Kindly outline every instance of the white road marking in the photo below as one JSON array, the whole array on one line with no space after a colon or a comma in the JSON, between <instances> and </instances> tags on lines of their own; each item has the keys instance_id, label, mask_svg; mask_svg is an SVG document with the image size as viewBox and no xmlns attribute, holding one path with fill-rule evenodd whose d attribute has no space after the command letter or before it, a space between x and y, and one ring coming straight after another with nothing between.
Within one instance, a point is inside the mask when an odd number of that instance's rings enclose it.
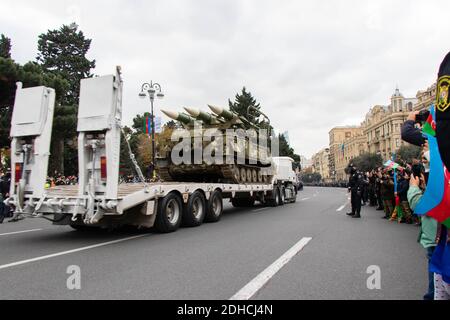
<instances>
[{"instance_id":1,"label":"white road marking","mask_svg":"<svg viewBox=\"0 0 450 320\"><path fill-rule=\"evenodd\" d=\"M267 207L263 207L265 208L261 208L253 210L251 211L255 212L258 212L270 209Z\"/></svg>"},{"instance_id":2,"label":"white road marking","mask_svg":"<svg viewBox=\"0 0 450 320\"><path fill-rule=\"evenodd\" d=\"M348 204L345 204L343 205L336 210L338 212L342 211L347 205Z\"/></svg>"},{"instance_id":3,"label":"white road marking","mask_svg":"<svg viewBox=\"0 0 450 320\"><path fill-rule=\"evenodd\" d=\"M26 233L35 232L43 230L44 229L32 229L30 230L26 230L22 231L12 232L0 234L0 236L12 235Z\"/></svg>"},{"instance_id":4,"label":"white road marking","mask_svg":"<svg viewBox=\"0 0 450 320\"><path fill-rule=\"evenodd\" d=\"M141 235L125 238L93 245L80 248L61 252L43 256L25 260L20 261L3 265L0 265L0 270L16 266L25 264L42 260L49 259L55 257L69 254L87 250L114 244L148 236L148 234L145 234Z\"/></svg>"},{"instance_id":5,"label":"white road marking","mask_svg":"<svg viewBox=\"0 0 450 320\"><path fill-rule=\"evenodd\" d=\"M232 297L231 296L230 300L249 300L279 271L295 256L313 239L311 238L307 238L303 238L286 252L277 260L252 280Z\"/></svg>"},{"instance_id":6,"label":"white road marking","mask_svg":"<svg viewBox=\"0 0 450 320\"><path fill-rule=\"evenodd\" d=\"M305 201L311 199L309 198L310 197L301 199L301 201Z\"/></svg>"}]
</instances>

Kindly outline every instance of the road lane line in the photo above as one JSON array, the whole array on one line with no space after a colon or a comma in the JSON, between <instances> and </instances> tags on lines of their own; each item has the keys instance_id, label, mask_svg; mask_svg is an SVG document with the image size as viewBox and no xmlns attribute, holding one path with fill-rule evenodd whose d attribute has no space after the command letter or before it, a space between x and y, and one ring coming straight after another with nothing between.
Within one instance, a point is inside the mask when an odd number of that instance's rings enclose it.
<instances>
[{"instance_id":1,"label":"road lane line","mask_svg":"<svg viewBox=\"0 0 450 320\"><path fill-rule=\"evenodd\" d=\"M26 230L22 231L12 232L0 234L0 236L12 235L26 233L35 232L43 230L44 229L32 229L30 230Z\"/></svg>"},{"instance_id":2,"label":"road lane line","mask_svg":"<svg viewBox=\"0 0 450 320\"><path fill-rule=\"evenodd\" d=\"M287 251L277 260L252 280L232 297L231 296L230 300L249 300L279 271L309 243L313 238L303 238L297 243Z\"/></svg>"},{"instance_id":3,"label":"road lane line","mask_svg":"<svg viewBox=\"0 0 450 320\"><path fill-rule=\"evenodd\" d=\"M134 236L126 238L116 240L102 243L71 250L61 252L29 259L19 261L3 265L0 265L0 270L16 266L51 258L74 253L87 250L105 246L127 241L148 236L148 234L144 234L142 235Z\"/></svg>"},{"instance_id":4,"label":"road lane line","mask_svg":"<svg viewBox=\"0 0 450 320\"><path fill-rule=\"evenodd\" d=\"M263 207L265 208L261 208L253 210L251 211L255 212L258 212L270 209L267 207Z\"/></svg>"},{"instance_id":5,"label":"road lane line","mask_svg":"<svg viewBox=\"0 0 450 320\"><path fill-rule=\"evenodd\" d=\"M301 199L301 201L305 201L311 199L309 198L310 197Z\"/></svg>"},{"instance_id":6,"label":"road lane line","mask_svg":"<svg viewBox=\"0 0 450 320\"><path fill-rule=\"evenodd\" d=\"M348 204L345 204L343 205L336 210L338 212L342 211L347 205Z\"/></svg>"}]
</instances>

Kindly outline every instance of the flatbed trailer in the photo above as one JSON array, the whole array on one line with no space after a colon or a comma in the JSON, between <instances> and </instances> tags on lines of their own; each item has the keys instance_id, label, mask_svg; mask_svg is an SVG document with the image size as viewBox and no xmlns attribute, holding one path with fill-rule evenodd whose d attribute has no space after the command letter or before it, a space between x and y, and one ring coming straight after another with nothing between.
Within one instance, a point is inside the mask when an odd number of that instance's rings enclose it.
<instances>
[{"instance_id":1,"label":"flatbed trailer","mask_svg":"<svg viewBox=\"0 0 450 320\"><path fill-rule=\"evenodd\" d=\"M295 175L285 171L292 161L288 158L279 158L276 167L282 162L288 163L279 173L274 175L270 183L260 184L256 183L244 184L176 182L157 182L147 183L130 149L130 156L141 183L119 184L120 141L123 130L121 125L122 111L122 81L119 67L115 75L86 79L81 81L80 101L78 119L78 145L79 185L61 186L45 189L54 105L54 89L42 87L23 89L20 83L17 88L11 133L12 139L12 179L10 197L6 202L15 208L16 215L47 218L57 225L69 225L78 230L89 228L113 228L125 225L131 225L146 228L154 227L160 232L174 232L181 226L194 227L206 222L216 222L220 220L223 210L223 200L228 198L235 207L251 207L258 201L265 205L276 206L295 201L297 192L293 179ZM30 107L36 111L29 116Z\"/></svg>"}]
</instances>

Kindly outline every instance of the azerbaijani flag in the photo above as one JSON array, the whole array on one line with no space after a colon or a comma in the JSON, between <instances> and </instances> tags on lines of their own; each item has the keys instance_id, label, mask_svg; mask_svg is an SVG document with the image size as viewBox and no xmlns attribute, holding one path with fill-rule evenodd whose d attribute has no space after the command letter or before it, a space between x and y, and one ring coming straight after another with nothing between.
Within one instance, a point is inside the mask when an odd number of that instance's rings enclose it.
<instances>
[{"instance_id":1,"label":"azerbaijani flag","mask_svg":"<svg viewBox=\"0 0 450 320\"><path fill-rule=\"evenodd\" d=\"M433 120L433 116L430 112L430 114L427 120L424 124L422 130L424 134L429 135L435 137L436 135L436 123L434 119Z\"/></svg>"},{"instance_id":2,"label":"azerbaijani flag","mask_svg":"<svg viewBox=\"0 0 450 320\"><path fill-rule=\"evenodd\" d=\"M450 228L450 173L443 163L438 147L437 138L431 134L427 134L429 143L430 155L430 169L429 178L426 189L423 196L415 209L415 213L419 215L426 215L435 219L439 222ZM432 129L435 121L435 109L433 105L430 110L432 121L427 121Z\"/></svg>"},{"instance_id":3,"label":"azerbaijani flag","mask_svg":"<svg viewBox=\"0 0 450 320\"><path fill-rule=\"evenodd\" d=\"M151 121L150 117L147 117L145 118L144 119L143 132L149 135L151 134Z\"/></svg>"},{"instance_id":4,"label":"azerbaijani flag","mask_svg":"<svg viewBox=\"0 0 450 320\"><path fill-rule=\"evenodd\" d=\"M391 160L389 160L383 165L388 169L392 169L396 170L397 169L401 169L399 170L403 169L399 164Z\"/></svg>"}]
</instances>

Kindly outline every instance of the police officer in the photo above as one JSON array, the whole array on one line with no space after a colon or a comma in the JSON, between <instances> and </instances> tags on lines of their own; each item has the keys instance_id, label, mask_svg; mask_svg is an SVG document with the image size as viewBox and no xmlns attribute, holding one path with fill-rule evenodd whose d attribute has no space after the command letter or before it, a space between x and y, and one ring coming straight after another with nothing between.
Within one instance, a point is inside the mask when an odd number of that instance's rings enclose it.
<instances>
[{"instance_id":1,"label":"police officer","mask_svg":"<svg viewBox=\"0 0 450 320\"><path fill-rule=\"evenodd\" d=\"M354 218L361 218L360 214L361 210L362 200L362 195L364 183L363 175L358 171L356 167L351 164L349 168L349 173L350 175L348 188L351 193L351 201L352 211L346 214Z\"/></svg>"}]
</instances>

